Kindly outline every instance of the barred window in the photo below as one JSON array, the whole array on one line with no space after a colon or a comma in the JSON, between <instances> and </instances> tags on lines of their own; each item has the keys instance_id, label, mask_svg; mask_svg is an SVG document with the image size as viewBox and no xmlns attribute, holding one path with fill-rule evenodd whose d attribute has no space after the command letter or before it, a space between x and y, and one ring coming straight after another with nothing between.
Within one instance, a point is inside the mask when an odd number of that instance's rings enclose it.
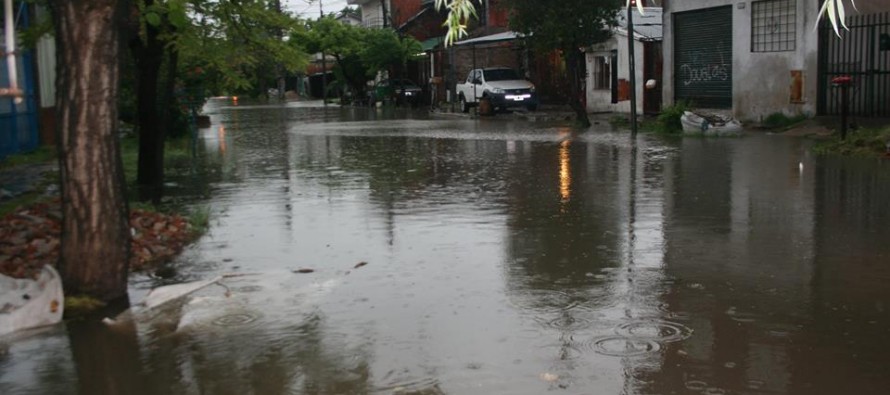
<instances>
[{"instance_id":1,"label":"barred window","mask_svg":"<svg viewBox=\"0 0 890 395\"><path fill-rule=\"evenodd\" d=\"M767 52L792 51L796 49L796 0L765 0L753 2L751 12L751 52Z\"/></svg>"},{"instance_id":2,"label":"barred window","mask_svg":"<svg viewBox=\"0 0 890 395\"><path fill-rule=\"evenodd\" d=\"M593 81L593 88L596 90L606 90L610 89L610 69L605 56L594 56L593 71L594 76Z\"/></svg>"}]
</instances>

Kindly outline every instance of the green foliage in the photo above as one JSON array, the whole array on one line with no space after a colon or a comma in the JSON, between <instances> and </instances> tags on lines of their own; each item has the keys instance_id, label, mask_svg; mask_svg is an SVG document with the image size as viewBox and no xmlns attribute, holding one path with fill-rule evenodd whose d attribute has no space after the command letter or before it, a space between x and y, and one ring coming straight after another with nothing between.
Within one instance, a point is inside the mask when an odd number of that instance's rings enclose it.
<instances>
[{"instance_id":1,"label":"green foliage","mask_svg":"<svg viewBox=\"0 0 890 395\"><path fill-rule=\"evenodd\" d=\"M310 60L304 47L290 38L298 37L305 27L301 21L288 14L277 12L269 0L222 1L193 0L187 3L183 13L170 14L171 23L185 16L189 23L171 30L176 39L172 43L180 54L180 72L200 68L204 71L202 84L213 94L246 91L276 78L279 74L277 70L295 73L303 70Z\"/></svg>"},{"instance_id":2,"label":"green foliage","mask_svg":"<svg viewBox=\"0 0 890 395\"><path fill-rule=\"evenodd\" d=\"M445 46L449 46L461 38L467 35L467 25L471 17L478 17L475 8L471 0L436 0L435 5L437 10L447 9L448 12L446 20L442 25L448 27L448 31L445 38Z\"/></svg>"},{"instance_id":3,"label":"green foliage","mask_svg":"<svg viewBox=\"0 0 890 395\"><path fill-rule=\"evenodd\" d=\"M209 227L210 214L210 210L206 205L192 209L189 213L187 219L194 235L198 236L205 233Z\"/></svg>"},{"instance_id":4,"label":"green foliage","mask_svg":"<svg viewBox=\"0 0 890 395\"><path fill-rule=\"evenodd\" d=\"M512 0L504 4L510 12L510 26L512 30L522 33L533 48L544 50L562 49L564 51L575 51L579 48L603 41L611 36L610 28L615 25L615 18L621 4L621 0L562 0L557 7L553 3L536 0Z\"/></svg>"},{"instance_id":5,"label":"green foliage","mask_svg":"<svg viewBox=\"0 0 890 395\"><path fill-rule=\"evenodd\" d=\"M849 30L845 23L846 9L843 0L827 0L822 5L819 12L819 20L827 16L837 36L840 37L840 33L839 28L842 27L845 29ZM850 3L855 7L855 1L850 0Z\"/></svg>"},{"instance_id":6,"label":"green foliage","mask_svg":"<svg viewBox=\"0 0 890 395\"><path fill-rule=\"evenodd\" d=\"M670 134L682 133L682 128L681 117L685 111L692 107L690 104L684 101L679 101L673 105L663 108L661 112L656 119L656 123L654 129L658 132Z\"/></svg>"},{"instance_id":7,"label":"green foliage","mask_svg":"<svg viewBox=\"0 0 890 395\"><path fill-rule=\"evenodd\" d=\"M343 88L348 87L358 94L363 94L367 81L377 75L380 71L402 67L414 56L422 51L422 45L412 37L401 37L391 29L367 29L341 23L330 16L306 23L306 29L294 33L290 40L305 51L311 53L322 52L335 58L334 74L338 82L331 85L329 89Z\"/></svg>"},{"instance_id":8,"label":"green foliage","mask_svg":"<svg viewBox=\"0 0 890 395\"><path fill-rule=\"evenodd\" d=\"M835 136L830 139L817 142L813 147L813 151L818 154L823 155L862 156L890 156L888 145L890 145L890 127L885 127L876 129L867 129L855 131L848 134L846 140L841 140L839 136Z\"/></svg>"},{"instance_id":9,"label":"green foliage","mask_svg":"<svg viewBox=\"0 0 890 395\"><path fill-rule=\"evenodd\" d=\"M765 118L761 126L771 129L783 129L800 122L805 120L808 118L806 114L800 114L790 117L781 112L777 112L771 114Z\"/></svg>"}]
</instances>

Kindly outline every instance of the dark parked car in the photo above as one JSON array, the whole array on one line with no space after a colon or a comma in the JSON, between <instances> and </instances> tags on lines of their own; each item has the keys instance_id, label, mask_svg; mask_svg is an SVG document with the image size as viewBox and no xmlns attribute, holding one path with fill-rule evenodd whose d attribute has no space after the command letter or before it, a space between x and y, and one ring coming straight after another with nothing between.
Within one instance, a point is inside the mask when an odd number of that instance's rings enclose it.
<instances>
[{"instance_id":1,"label":"dark parked car","mask_svg":"<svg viewBox=\"0 0 890 395\"><path fill-rule=\"evenodd\" d=\"M396 104L408 104L414 106L420 104L421 99L422 89L410 80L406 79L391 79L387 80L383 80L376 84L369 92L369 104L373 106L378 102L382 102L387 100L396 102Z\"/></svg>"}]
</instances>

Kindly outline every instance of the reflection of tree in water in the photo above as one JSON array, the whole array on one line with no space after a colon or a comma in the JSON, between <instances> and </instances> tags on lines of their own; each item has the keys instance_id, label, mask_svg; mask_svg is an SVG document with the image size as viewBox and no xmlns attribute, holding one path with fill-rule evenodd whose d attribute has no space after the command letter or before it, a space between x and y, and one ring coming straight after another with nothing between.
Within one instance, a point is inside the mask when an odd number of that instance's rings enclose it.
<instances>
[{"instance_id":1,"label":"reflection of tree in water","mask_svg":"<svg viewBox=\"0 0 890 395\"><path fill-rule=\"evenodd\" d=\"M533 318L547 332L556 331L556 370L567 374L576 368L576 360L584 346L582 333L589 336L591 327L597 325L599 311L610 299L610 288L603 280L602 269L612 268L621 263L617 253L620 237L617 233L622 208L614 206L616 199L614 187L607 186L617 181L617 152L607 147L572 143L567 140L558 144L534 142L509 177L515 179L536 181L511 183L508 192L510 201L508 222L506 284L507 293L518 306L531 312ZM596 157L596 163L589 163L589 156Z\"/></svg>"},{"instance_id":2,"label":"reflection of tree in water","mask_svg":"<svg viewBox=\"0 0 890 395\"><path fill-rule=\"evenodd\" d=\"M0 394L77 394L75 366L72 362L71 354L65 334L65 326L41 328L18 334L7 335L0 342Z\"/></svg>"},{"instance_id":3,"label":"reflection of tree in water","mask_svg":"<svg viewBox=\"0 0 890 395\"><path fill-rule=\"evenodd\" d=\"M414 202L421 202L430 207L443 207L447 205L459 205L471 207L495 203L503 193L505 142L431 138L363 136L337 136L329 149L316 142L321 137L305 136L300 139L305 142L295 161L295 167L316 176L329 174L328 167L335 167L348 173L360 174L366 180L372 203L380 206L389 230L391 243L396 214L400 209L411 208ZM332 187L341 187L337 177L323 178L323 182ZM347 177L349 183L355 179Z\"/></svg>"},{"instance_id":4,"label":"reflection of tree in water","mask_svg":"<svg viewBox=\"0 0 890 395\"><path fill-rule=\"evenodd\" d=\"M526 299L521 304L534 308L564 307L564 303L590 302L590 293L600 282L594 275L600 274L602 269L616 267L620 262L617 253L620 237L618 233L621 208L614 205L616 198L614 188L597 186L617 180L617 155L606 147L576 145L533 144L529 155L521 166L514 167L512 177L519 179L534 179L534 183L522 182L512 183L508 192L511 202L508 222L509 234L506 244L507 252L511 265L507 267L509 289L515 297ZM560 180L561 166L560 151L568 150L572 177L570 199L563 198L564 181ZM604 167L593 169L586 163L589 150L595 150L592 154L598 156L597 166ZM551 300L540 298L541 292L568 295ZM601 171L606 172L595 176L604 178L593 180L589 178Z\"/></svg>"}]
</instances>

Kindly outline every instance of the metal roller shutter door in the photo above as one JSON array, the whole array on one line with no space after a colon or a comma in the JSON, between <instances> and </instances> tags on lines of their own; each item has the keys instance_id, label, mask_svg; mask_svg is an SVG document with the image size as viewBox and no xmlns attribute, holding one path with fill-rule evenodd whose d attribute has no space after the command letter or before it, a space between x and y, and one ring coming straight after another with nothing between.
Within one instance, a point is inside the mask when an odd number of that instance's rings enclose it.
<instances>
[{"instance_id":1,"label":"metal roller shutter door","mask_svg":"<svg viewBox=\"0 0 890 395\"><path fill-rule=\"evenodd\" d=\"M673 14L674 38L674 74L675 100L691 101L696 107L713 108L732 108L732 6L725 6Z\"/></svg>"}]
</instances>

